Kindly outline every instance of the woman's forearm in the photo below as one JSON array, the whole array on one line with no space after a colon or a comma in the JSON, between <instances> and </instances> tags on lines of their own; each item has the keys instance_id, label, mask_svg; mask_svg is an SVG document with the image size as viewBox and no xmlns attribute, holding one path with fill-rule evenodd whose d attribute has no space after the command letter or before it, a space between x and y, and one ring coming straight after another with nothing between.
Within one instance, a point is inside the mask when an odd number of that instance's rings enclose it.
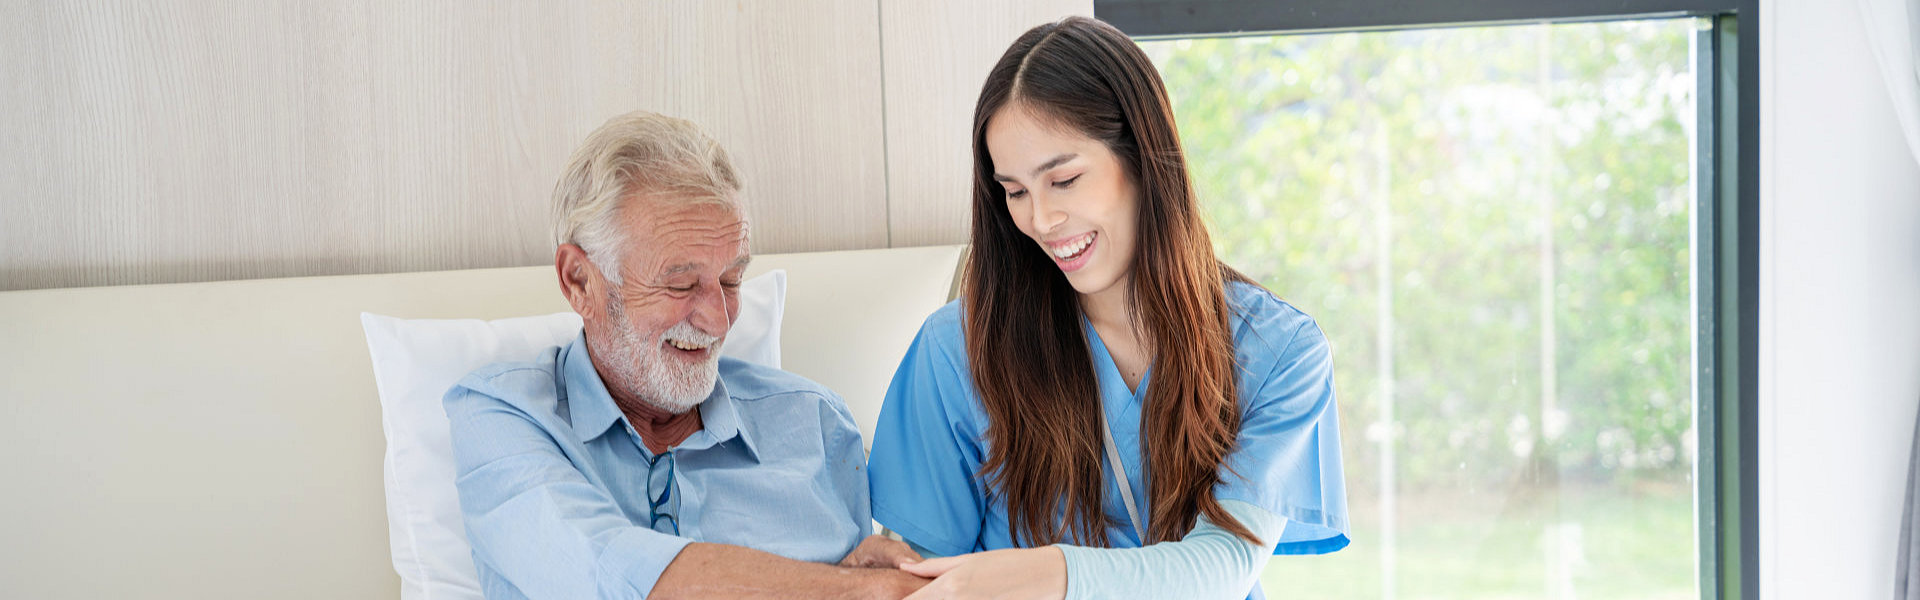
<instances>
[{"instance_id":1,"label":"woman's forearm","mask_svg":"<svg viewBox=\"0 0 1920 600\"><path fill-rule=\"evenodd\" d=\"M1114 549L1059 545L1067 564L1067 600L1124 597L1176 597L1233 599L1247 597L1283 532L1287 519L1241 501L1223 500L1223 507L1262 541L1255 545L1222 529L1202 517L1193 531L1179 541L1156 544L1141 548Z\"/></svg>"}]
</instances>

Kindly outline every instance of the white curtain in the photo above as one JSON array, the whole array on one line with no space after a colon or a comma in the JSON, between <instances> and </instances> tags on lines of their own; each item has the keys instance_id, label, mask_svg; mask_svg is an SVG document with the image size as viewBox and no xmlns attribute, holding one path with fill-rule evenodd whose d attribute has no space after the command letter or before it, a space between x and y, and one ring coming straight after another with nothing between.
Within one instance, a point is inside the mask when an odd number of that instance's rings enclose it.
<instances>
[{"instance_id":1,"label":"white curtain","mask_svg":"<svg viewBox=\"0 0 1920 600\"><path fill-rule=\"evenodd\" d=\"M1884 77L1911 153L1916 161L1920 161L1920 0L1857 0L1868 35L1868 40Z\"/></svg>"},{"instance_id":2,"label":"white curtain","mask_svg":"<svg viewBox=\"0 0 1920 600\"><path fill-rule=\"evenodd\" d=\"M1912 157L1920 162L1920 0L1857 0L1870 45L1882 72ZM1900 600L1920 600L1920 423L1917 422L1910 463L1895 575L1895 599Z\"/></svg>"},{"instance_id":3,"label":"white curtain","mask_svg":"<svg viewBox=\"0 0 1920 600\"><path fill-rule=\"evenodd\" d=\"M1914 449L1911 455L1906 494L1906 498L1899 535L1899 545L1896 565L1895 600L1920 600L1920 552L1916 552L1920 545L1920 531L1916 531L1916 526L1920 524L1920 519L1916 519L1916 496L1920 494L1920 427L1916 427Z\"/></svg>"}]
</instances>

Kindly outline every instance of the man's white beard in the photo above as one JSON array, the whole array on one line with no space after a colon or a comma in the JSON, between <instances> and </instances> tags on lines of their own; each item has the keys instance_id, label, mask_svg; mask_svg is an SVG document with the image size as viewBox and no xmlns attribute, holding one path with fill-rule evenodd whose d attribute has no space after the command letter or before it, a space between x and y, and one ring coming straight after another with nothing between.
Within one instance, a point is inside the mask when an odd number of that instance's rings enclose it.
<instances>
[{"instance_id":1,"label":"man's white beard","mask_svg":"<svg viewBox=\"0 0 1920 600\"><path fill-rule=\"evenodd\" d=\"M645 340L633 331L620 303L610 302L609 315L617 328L618 335L607 357L608 364L618 371L619 380L639 387L633 390L641 400L671 414L683 414L703 401L712 393L716 383L720 349L715 338L702 332L683 321L667 331L659 339ZM707 359L698 364L688 364L678 356L669 356L665 344L665 339L675 339L708 347Z\"/></svg>"}]
</instances>

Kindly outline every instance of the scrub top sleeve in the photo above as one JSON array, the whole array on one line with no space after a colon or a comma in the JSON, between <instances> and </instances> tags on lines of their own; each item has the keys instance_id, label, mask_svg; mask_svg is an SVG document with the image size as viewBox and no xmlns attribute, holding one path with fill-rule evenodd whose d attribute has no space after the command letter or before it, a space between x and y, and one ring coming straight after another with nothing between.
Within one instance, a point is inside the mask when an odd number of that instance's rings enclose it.
<instances>
[{"instance_id":1,"label":"scrub top sleeve","mask_svg":"<svg viewBox=\"0 0 1920 600\"><path fill-rule=\"evenodd\" d=\"M1242 380L1242 421L1235 450L1227 459L1228 469L1215 491L1217 499L1244 501L1289 521L1274 554L1322 554L1338 550L1349 544L1346 501L1331 358L1327 338L1317 325L1309 320L1300 325L1268 365L1267 374Z\"/></svg>"},{"instance_id":2,"label":"scrub top sleeve","mask_svg":"<svg viewBox=\"0 0 1920 600\"><path fill-rule=\"evenodd\" d=\"M985 494L975 476L981 465L981 451L972 415L974 399L970 383L947 345L958 341L957 327L944 331L934 322L942 317L936 312L910 346L886 393L876 429L868 470L874 518L914 544L947 556L972 552L977 544L983 519Z\"/></svg>"}]
</instances>

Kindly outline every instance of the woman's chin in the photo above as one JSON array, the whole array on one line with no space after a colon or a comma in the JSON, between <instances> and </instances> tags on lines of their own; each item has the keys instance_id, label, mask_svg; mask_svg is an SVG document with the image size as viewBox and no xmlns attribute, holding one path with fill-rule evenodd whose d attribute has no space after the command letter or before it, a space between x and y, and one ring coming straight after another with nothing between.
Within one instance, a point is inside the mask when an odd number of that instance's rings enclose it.
<instances>
[{"instance_id":1,"label":"woman's chin","mask_svg":"<svg viewBox=\"0 0 1920 600\"><path fill-rule=\"evenodd\" d=\"M1113 290L1118 284L1120 278L1111 274L1097 273L1091 273L1092 269L1084 269L1066 276L1071 287L1079 294L1083 296L1095 296Z\"/></svg>"}]
</instances>

